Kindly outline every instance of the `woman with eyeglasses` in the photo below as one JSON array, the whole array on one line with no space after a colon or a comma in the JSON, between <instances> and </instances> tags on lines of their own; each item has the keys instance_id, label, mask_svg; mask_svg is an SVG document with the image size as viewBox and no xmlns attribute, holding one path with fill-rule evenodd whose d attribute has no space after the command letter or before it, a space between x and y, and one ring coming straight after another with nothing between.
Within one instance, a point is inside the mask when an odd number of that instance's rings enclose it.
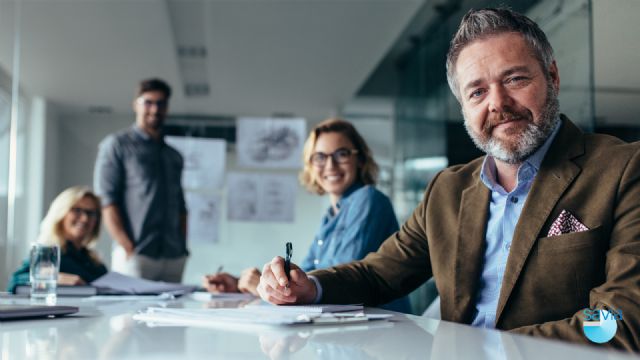
<instances>
[{"instance_id":1,"label":"woman with eyeglasses","mask_svg":"<svg viewBox=\"0 0 640 360\"><path fill-rule=\"evenodd\" d=\"M376 251L384 240L400 229L390 200L382 193L375 188L378 167L367 144L351 123L340 119L327 119L313 128L305 143L303 154L304 167L300 175L300 181L310 192L320 195L329 195L330 206L324 216L307 255L301 264L301 268L306 272L330 267L364 258L368 253ZM257 293L256 288L259 282L260 272L255 268L244 270L239 280L226 273L205 276L204 285L209 291L244 292ZM408 298L404 297L384 306L385 309L410 313L410 306Z\"/></svg>"},{"instance_id":2,"label":"woman with eyeglasses","mask_svg":"<svg viewBox=\"0 0 640 360\"><path fill-rule=\"evenodd\" d=\"M61 251L60 264L60 270L58 280L58 285L82 285L87 284L107 273L107 269L91 248L98 238L100 227L100 200L89 188L77 186L66 189L53 200L47 213L40 226L40 231L37 241L44 244L54 244L59 246ZM21 266L13 275L8 286L8 290L13 292L16 286L29 284L29 259L26 259Z\"/></svg>"}]
</instances>

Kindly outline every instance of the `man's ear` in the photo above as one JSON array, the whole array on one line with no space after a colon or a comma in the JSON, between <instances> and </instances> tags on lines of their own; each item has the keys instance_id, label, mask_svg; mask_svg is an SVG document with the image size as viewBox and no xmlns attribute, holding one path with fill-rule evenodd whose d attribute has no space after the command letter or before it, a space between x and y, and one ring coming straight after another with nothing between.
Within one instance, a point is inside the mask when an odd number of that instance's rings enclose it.
<instances>
[{"instance_id":1,"label":"man's ear","mask_svg":"<svg viewBox=\"0 0 640 360\"><path fill-rule=\"evenodd\" d=\"M558 68L555 59L550 66L549 69L549 76L556 91L557 94L559 91L560 80Z\"/></svg>"}]
</instances>

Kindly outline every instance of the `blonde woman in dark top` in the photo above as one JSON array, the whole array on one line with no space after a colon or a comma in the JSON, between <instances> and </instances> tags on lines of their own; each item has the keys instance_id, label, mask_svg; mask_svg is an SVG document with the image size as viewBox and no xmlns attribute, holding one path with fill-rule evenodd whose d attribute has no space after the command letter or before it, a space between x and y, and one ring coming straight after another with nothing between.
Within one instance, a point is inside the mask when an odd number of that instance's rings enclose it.
<instances>
[{"instance_id":1,"label":"blonde woman in dark top","mask_svg":"<svg viewBox=\"0 0 640 360\"><path fill-rule=\"evenodd\" d=\"M57 245L61 248L60 270L57 284L64 285L83 285L91 282L106 273L107 269L95 252L91 249L98 239L100 228L100 200L88 187L75 186L65 190L55 198L41 224L37 242L41 244ZM25 285L29 283L29 259L26 259L10 280L8 290L13 292L17 285Z\"/></svg>"}]
</instances>

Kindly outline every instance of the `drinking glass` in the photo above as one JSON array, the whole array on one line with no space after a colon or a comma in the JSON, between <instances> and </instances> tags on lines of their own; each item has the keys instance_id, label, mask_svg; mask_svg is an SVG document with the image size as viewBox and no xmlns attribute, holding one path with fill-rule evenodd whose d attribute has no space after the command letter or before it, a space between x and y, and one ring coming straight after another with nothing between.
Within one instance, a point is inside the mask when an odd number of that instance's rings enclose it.
<instances>
[{"instance_id":1,"label":"drinking glass","mask_svg":"<svg viewBox=\"0 0 640 360\"><path fill-rule=\"evenodd\" d=\"M53 306L56 302L56 293L57 281L60 263L60 248L55 245L34 244L31 249L30 256L30 271L31 293L31 299L36 302Z\"/></svg>"}]
</instances>

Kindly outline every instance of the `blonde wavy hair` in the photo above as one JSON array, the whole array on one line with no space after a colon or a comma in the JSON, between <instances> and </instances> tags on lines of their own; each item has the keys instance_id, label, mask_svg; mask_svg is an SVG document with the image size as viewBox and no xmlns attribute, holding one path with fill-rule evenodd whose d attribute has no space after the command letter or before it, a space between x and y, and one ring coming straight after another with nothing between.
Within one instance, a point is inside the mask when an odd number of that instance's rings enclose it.
<instances>
[{"instance_id":1,"label":"blonde wavy hair","mask_svg":"<svg viewBox=\"0 0 640 360\"><path fill-rule=\"evenodd\" d=\"M95 226L92 232L80 243L88 250L90 255L95 261L100 262L97 256L91 249L98 239L100 231L101 217L100 211L101 207L100 198L87 187L81 186L75 186L66 189L57 196L52 202L46 215L40 225L40 230L37 241L42 244L54 245L58 245L63 253L66 249L67 241L64 237L63 224L64 217L69 213L76 203L85 197L91 198L95 203L98 212Z\"/></svg>"},{"instance_id":2,"label":"blonde wavy hair","mask_svg":"<svg viewBox=\"0 0 640 360\"><path fill-rule=\"evenodd\" d=\"M326 133L339 133L345 136L353 145L355 150L357 150L358 165L357 170L357 181L361 182L366 185L375 185L377 178L379 169L377 164L373 158L372 153L365 141L352 124L345 120L337 118L329 118L316 125L311 131L304 145L303 154L303 162L304 166L299 175L300 183L309 191L322 196L325 192L316 181L313 175L312 170L311 156L313 155L316 143L321 134Z\"/></svg>"}]
</instances>

